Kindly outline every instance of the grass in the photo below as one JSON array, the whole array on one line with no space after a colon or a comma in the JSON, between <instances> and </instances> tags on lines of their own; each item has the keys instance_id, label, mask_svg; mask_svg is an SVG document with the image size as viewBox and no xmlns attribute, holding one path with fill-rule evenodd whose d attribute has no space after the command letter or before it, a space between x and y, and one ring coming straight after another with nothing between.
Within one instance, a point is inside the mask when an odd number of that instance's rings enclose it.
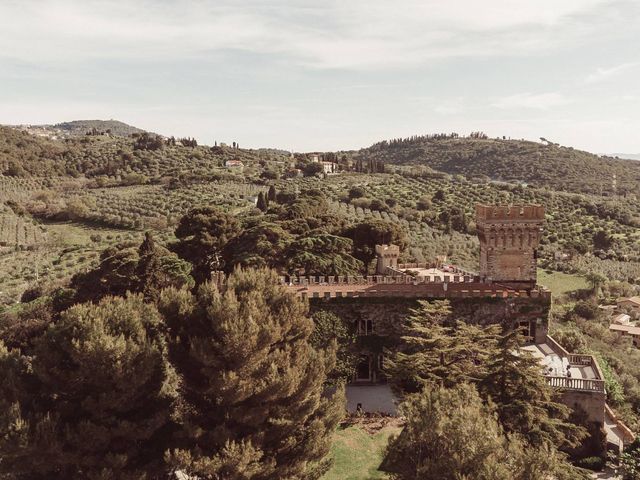
<instances>
[{"instance_id":1,"label":"grass","mask_svg":"<svg viewBox=\"0 0 640 480\"><path fill-rule=\"evenodd\" d=\"M538 283L543 285L550 289L552 293L555 297L575 291L589 288L589 285L587 281L583 276L553 271L538 269Z\"/></svg>"},{"instance_id":2,"label":"grass","mask_svg":"<svg viewBox=\"0 0 640 480\"><path fill-rule=\"evenodd\" d=\"M38 280L49 282L61 281L69 278L78 271L89 268L96 263L100 252L105 248L120 241L134 240L139 241L143 233L107 228L90 226L69 222L48 222L43 224L47 232L46 240L33 250L10 251L0 255L0 304L14 304L20 297L23 291ZM100 236L99 241L91 241L92 233Z\"/></svg>"},{"instance_id":3,"label":"grass","mask_svg":"<svg viewBox=\"0 0 640 480\"><path fill-rule=\"evenodd\" d=\"M323 476L321 480L365 480L384 479L388 478L386 474L378 470L383 458L383 454L390 436L399 433L399 428L394 426L387 426L372 436L357 426L352 426L343 429L339 429L335 434L332 452L334 464L330 471Z\"/></svg>"}]
</instances>

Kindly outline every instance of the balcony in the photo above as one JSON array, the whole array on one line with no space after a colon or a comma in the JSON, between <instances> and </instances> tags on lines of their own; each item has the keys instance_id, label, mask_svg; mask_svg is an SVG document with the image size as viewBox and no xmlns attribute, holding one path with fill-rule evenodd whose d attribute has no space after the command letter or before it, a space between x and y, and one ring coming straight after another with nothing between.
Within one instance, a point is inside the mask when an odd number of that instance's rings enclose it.
<instances>
[{"instance_id":1,"label":"balcony","mask_svg":"<svg viewBox=\"0 0 640 480\"><path fill-rule=\"evenodd\" d=\"M546 382L553 388L605 394L604 377L594 357L590 355L570 354L551 337L547 336L545 343L527 345L523 349L529 352L538 359L543 367Z\"/></svg>"}]
</instances>

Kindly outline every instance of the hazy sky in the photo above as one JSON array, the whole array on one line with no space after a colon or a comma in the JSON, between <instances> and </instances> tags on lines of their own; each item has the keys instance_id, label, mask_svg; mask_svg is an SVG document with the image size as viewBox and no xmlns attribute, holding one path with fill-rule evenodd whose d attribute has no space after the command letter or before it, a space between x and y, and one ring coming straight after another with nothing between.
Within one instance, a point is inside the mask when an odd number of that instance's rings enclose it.
<instances>
[{"instance_id":1,"label":"hazy sky","mask_svg":"<svg viewBox=\"0 0 640 480\"><path fill-rule=\"evenodd\" d=\"M320 1L0 0L0 123L53 123L74 119L116 119L163 134L190 135L205 143L237 140L244 147L268 146L299 150L357 149L385 138L444 131L465 134L479 129L493 136L536 139L540 137L596 152L640 152L640 1L636 0L324 0Z\"/></svg>"}]
</instances>

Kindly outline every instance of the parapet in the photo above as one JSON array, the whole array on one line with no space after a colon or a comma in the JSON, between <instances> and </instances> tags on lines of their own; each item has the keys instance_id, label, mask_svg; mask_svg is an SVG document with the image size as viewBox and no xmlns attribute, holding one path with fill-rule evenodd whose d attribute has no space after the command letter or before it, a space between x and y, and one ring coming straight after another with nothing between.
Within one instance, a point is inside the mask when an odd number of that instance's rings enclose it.
<instances>
[{"instance_id":1,"label":"parapet","mask_svg":"<svg viewBox=\"0 0 640 480\"><path fill-rule=\"evenodd\" d=\"M543 221L545 214L544 206L538 204L516 205L500 205L502 206L478 204L476 206L476 215L477 223L488 223L505 221L510 222L520 222Z\"/></svg>"},{"instance_id":2,"label":"parapet","mask_svg":"<svg viewBox=\"0 0 640 480\"><path fill-rule=\"evenodd\" d=\"M375 245L375 252L378 257L390 255L396 256L400 256L400 250L399 246L391 244L384 244L380 245Z\"/></svg>"}]
</instances>

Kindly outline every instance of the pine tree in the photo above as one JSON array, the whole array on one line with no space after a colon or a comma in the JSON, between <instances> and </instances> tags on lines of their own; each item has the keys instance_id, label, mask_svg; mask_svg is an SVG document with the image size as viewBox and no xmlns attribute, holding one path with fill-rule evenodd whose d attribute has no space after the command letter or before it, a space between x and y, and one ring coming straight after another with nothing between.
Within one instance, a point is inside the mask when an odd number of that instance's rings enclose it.
<instances>
[{"instance_id":1,"label":"pine tree","mask_svg":"<svg viewBox=\"0 0 640 480\"><path fill-rule=\"evenodd\" d=\"M148 231L142 244L136 248L132 243L120 243L106 249L101 253L99 264L90 271L77 273L72 279L71 286L75 291L73 303L95 302L106 296L124 296L127 292L142 293L147 301L156 301L160 289L172 286L179 288L183 286L193 286L193 280L190 275L191 265L163 247L156 244Z\"/></svg>"},{"instance_id":2,"label":"pine tree","mask_svg":"<svg viewBox=\"0 0 640 480\"><path fill-rule=\"evenodd\" d=\"M193 266L193 276L197 283L201 283L209 279L213 271L223 268L222 259L222 250L228 242L232 238L240 232L240 226L236 218L216 207L199 207L193 209L182 217L174 235L180 240L171 247L180 257L189 261Z\"/></svg>"},{"instance_id":3,"label":"pine tree","mask_svg":"<svg viewBox=\"0 0 640 480\"><path fill-rule=\"evenodd\" d=\"M507 464L506 439L490 408L483 403L473 386L462 384L452 389L438 388L409 396L401 406L401 413L406 419L406 424L399 436L390 439L382 469L393 473L398 480L421 480L425 479L452 480L464 479L485 480L495 480L514 479Z\"/></svg>"},{"instance_id":4,"label":"pine tree","mask_svg":"<svg viewBox=\"0 0 640 480\"><path fill-rule=\"evenodd\" d=\"M163 456L172 427L172 416L177 395L177 377L167 360L165 341L161 332L161 319L155 307L144 303L141 295L124 298L108 297L97 305L89 304L77 305L62 313L60 319L39 339L33 357L20 358L0 347L0 365L13 372L2 389L2 399L11 403L10 418L0 415L0 478L4 473L12 479L39 480L95 479L105 480L154 478L164 472ZM7 373L3 367L1 376L6 380Z\"/></svg>"},{"instance_id":5,"label":"pine tree","mask_svg":"<svg viewBox=\"0 0 640 480\"><path fill-rule=\"evenodd\" d=\"M401 343L394 352L390 352L386 369L394 387L399 393L420 391L426 386L442 385L449 388L463 382L478 382L486 375L486 364L491 357L497 354L497 342L501 327L494 325L483 327L467 324L461 321L455 322L453 328L445 325L450 323L451 310L449 302L440 300L433 302L421 302L421 307L413 312L402 329Z\"/></svg>"},{"instance_id":6,"label":"pine tree","mask_svg":"<svg viewBox=\"0 0 640 480\"><path fill-rule=\"evenodd\" d=\"M505 480L538 480L545 479L566 480L590 479L588 473L574 467L566 461L566 456L549 444L538 447L529 445L518 435L506 436L496 417L493 405L482 400L474 386L464 383L449 389L445 388L426 389L422 392L408 396L399 409L406 419L405 427L399 435L390 439L386 454L381 469L393 473L393 478L400 480Z\"/></svg>"},{"instance_id":7,"label":"pine tree","mask_svg":"<svg viewBox=\"0 0 640 480\"><path fill-rule=\"evenodd\" d=\"M195 297L184 291L167 290L163 294L162 307L173 335L173 354L178 370L182 373L184 396L187 408L183 446L172 451L168 458L173 465L189 474L212 479L316 479L325 470L331 435L341 416L343 391L327 397L323 395L326 375L334 366L335 351L316 351L308 341L314 325L308 317L308 306L281 286L275 273L267 270L237 270L229 278L224 292L211 283L202 284Z\"/></svg>"},{"instance_id":8,"label":"pine tree","mask_svg":"<svg viewBox=\"0 0 640 480\"><path fill-rule=\"evenodd\" d=\"M264 192L259 192L258 196L257 201L256 207L260 210L264 212L266 211L268 207L267 202L263 193Z\"/></svg>"},{"instance_id":9,"label":"pine tree","mask_svg":"<svg viewBox=\"0 0 640 480\"><path fill-rule=\"evenodd\" d=\"M500 422L508 433L519 433L530 443L537 446L547 443L559 447L576 447L586 434L584 428L576 426L568 421L571 411L569 407L555 401L552 388L545 381L539 361L527 352L521 349L522 343L518 331L514 330L504 335L499 341L499 353L488 364L488 373L478 386L482 396L491 399L496 405Z\"/></svg>"}]
</instances>

